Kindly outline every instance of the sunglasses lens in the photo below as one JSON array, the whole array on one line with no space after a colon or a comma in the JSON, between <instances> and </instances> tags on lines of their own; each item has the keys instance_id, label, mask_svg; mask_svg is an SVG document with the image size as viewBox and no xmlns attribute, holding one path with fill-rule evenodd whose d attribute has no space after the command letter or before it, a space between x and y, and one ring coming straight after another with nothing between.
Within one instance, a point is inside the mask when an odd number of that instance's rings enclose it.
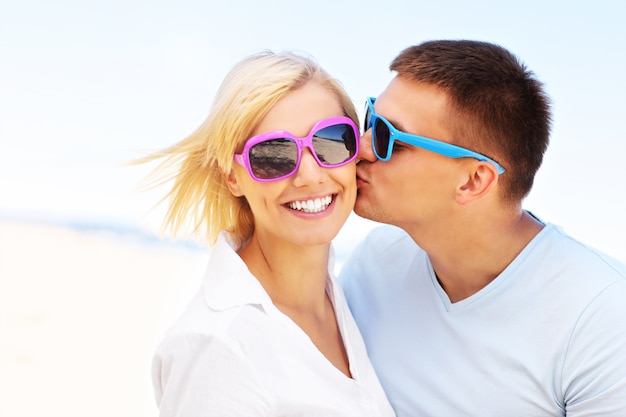
<instances>
[{"instance_id":1,"label":"sunglasses lens","mask_svg":"<svg viewBox=\"0 0 626 417\"><path fill-rule=\"evenodd\" d=\"M281 177L291 173L296 169L298 150L295 142L286 138L279 138L265 141L259 143L250 148L249 154L249 158L252 171L255 176L260 179L272 179Z\"/></svg>"},{"instance_id":2,"label":"sunglasses lens","mask_svg":"<svg viewBox=\"0 0 626 417\"><path fill-rule=\"evenodd\" d=\"M356 154L357 140L357 136L351 125L341 123L334 125L328 126L317 131L314 135L312 140L316 155L321 163L325 166L339 165L351 159Z\"/></svg>"},{"instance_id":3,"label":"sunglasses lens","mask_svg":"<svg viewBox=\"0 0 626 417\"><path fill-rule=\"evenodd\" d=\"M389 142L390 138L390 131L388 125L379 118L375 120L373 128L373 144L376 152L381 159L386 159L388 155Z\"/></svg>"},{"instance_id":4,"label":"sunglasses lens","mask_svg":"<svg viewBox=\"0 0 626 417\"><path fill-rule=\"evenodd\" d=\"M368 104L367 106L363 124L363 133L365 133L371 126L371 114L370 105Z\"/></svg>"}]
</instances>

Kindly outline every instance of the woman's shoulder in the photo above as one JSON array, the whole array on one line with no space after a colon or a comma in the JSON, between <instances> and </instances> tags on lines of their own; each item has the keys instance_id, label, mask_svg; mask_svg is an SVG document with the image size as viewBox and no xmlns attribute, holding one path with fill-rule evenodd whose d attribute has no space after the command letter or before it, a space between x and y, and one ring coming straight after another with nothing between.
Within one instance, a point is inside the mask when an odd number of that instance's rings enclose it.
<instances>
[{"instance_id":1,"label":"woman's shoulder","mask_svg":"<svg viewBox=\"0 0 626 417\"><path fill-rule=\"evenodd\" d=\"M195 344L228 339L229 329L235 321L238 314L238 309L234 309L219 311L211 309L206 303L203 291L199 290L175 322L166 332L161 343L161 347L168 346L172 347L180 343L188 345L193 342Z\"/></svg>"}]
</instances>

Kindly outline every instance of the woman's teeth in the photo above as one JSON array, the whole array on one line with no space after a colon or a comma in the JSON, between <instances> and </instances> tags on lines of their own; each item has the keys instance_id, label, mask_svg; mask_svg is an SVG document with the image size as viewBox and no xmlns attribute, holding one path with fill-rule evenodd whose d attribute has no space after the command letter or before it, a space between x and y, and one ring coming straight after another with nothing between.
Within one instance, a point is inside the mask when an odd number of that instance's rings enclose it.
<instances>
[{"instance_id":1,"label":"woman's teeth","mask_svg":"<svg viewBox=\"0 0 626 417\"><path fill-rule=\"evenodd\" d=\"M302 211L308 213L315 213L320 212L324 210L331 204L332 200L332 196L328 196L320 198L312 199L304 201L292 201L286 205L292 209Z\"/></svg>"}]
</instances>

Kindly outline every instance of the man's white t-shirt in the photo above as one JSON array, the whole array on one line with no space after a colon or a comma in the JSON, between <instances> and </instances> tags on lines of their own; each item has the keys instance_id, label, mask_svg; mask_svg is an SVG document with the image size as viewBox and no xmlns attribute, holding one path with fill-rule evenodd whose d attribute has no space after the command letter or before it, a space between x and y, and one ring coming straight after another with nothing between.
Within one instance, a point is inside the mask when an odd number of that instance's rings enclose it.
<instances>
[{"instance_id":1,"label":"man's white t-shirt","mask_svg":"<svg viewBox=\"0 0 626 417\"><path fill-rule=\"evenodd\" d=\"M378 227L359 245L343 266L339 278L380 380L398 417L429 416L434 417L474 416L479 417L626 416L626 266L574 240L553 225L548 224L494 281L467 299L452 304L436 278L428 257L405 232L391 226Z\"/></svg>"}]
</instances>

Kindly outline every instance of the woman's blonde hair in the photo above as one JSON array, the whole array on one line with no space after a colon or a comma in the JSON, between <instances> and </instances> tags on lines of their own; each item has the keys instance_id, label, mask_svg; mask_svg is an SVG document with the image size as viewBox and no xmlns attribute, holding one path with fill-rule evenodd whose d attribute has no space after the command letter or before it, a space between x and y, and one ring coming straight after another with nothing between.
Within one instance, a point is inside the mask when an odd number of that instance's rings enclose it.
<instances>
[{"instance_id":1,"label":"woman's blonde hair","mask_svg":"<svg viewBox=\"0 0 626 417\"><path fill-rule=\"evenodd\" d=\"M175 236L185 227L191 226L193 233L207 239L210 244L214 244L220 231L227 230L237 242L242 243L249 239L254 229L253 216L245 197L234 197L227 187L223 173L230 173L233 162L233 156L243 145L269 110L284 96L309 82L316 82L335 94L343 109L344 115L350 118L358 125L357 115L352 102L341 84L333 78L312 58L290 52L279 52L263 51L245 58L235 65L222 82L206 119L195 132L177 144L142 159L139 163L162 160L148 179L151 185L159 185L173 180L173 186L164 198L170 200L163 225Z\"/></svg>"}]
</instances>

